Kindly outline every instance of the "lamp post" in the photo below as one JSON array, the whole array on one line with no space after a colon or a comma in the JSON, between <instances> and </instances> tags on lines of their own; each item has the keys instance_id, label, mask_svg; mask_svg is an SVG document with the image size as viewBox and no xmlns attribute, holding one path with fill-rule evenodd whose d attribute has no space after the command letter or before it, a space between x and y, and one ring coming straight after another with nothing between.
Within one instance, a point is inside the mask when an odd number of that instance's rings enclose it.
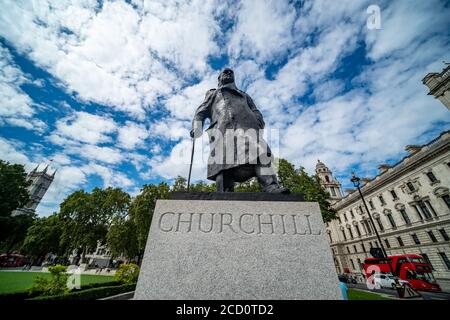
<instances>
[{"instance_id":1,"label":"lamp post","mask_svg":"<svg viewBox=\"0 0 450 320\"><path fill-rule=\"evenodd\" d=\"M385 259L387 264L388 264L390 271L394 277L394 280L396 284L396 289L399 296L402 296L400 292L401 290L401 286L398 280L398 278L394 273L391 264L388 260L388 256L380 237L371 214L369 210L364 197L361 191L360 186L360 178L356 176L354 172L352 172L352 177L351 181L355 187L358 191L363 203L370 220L381 248L383 254L383 258Z\"/></svg>"}]
</instances>

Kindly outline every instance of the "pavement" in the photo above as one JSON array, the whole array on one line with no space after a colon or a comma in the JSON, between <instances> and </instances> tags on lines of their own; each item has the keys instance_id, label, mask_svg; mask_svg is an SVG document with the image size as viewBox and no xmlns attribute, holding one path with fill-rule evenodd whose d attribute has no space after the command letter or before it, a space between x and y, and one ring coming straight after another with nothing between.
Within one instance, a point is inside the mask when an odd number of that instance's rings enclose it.
<instances>
[{"instance_id":1,"label":"pavement","mask_svg":"<svg viewBox=\"0 0 450 320\"><path fill-rule=\"evenodd\" d=\"M398 298L396 290L384 288L382 289L374 289L372 290L368 289L366 285L358 283L359 284L346 284L348 288L353 288L381 294L387 296L391 298ZM450 300L450 292L427 292L422 291L418 292L422 295L423 300ZM404 299L407 300L412 300L410 299ZM417 298L412 298L415 299Z\"/></svg>"}]
</instances>

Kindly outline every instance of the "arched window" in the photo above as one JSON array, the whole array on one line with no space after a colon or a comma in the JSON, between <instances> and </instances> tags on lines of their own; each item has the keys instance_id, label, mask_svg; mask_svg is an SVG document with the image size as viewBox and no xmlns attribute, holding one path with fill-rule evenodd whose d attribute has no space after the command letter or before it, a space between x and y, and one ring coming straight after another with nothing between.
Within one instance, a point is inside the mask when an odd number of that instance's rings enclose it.
<instances>
[{"instance_id":1,"label":"arched window","mask_svg":"<svg viewBox=\"0 0 450 320\"><path fill-rule=\"evenodd\" d=\"M326 182L330 182L330 180L328 176L326 174L325 178Z\"/></svg>"}]
</instances>

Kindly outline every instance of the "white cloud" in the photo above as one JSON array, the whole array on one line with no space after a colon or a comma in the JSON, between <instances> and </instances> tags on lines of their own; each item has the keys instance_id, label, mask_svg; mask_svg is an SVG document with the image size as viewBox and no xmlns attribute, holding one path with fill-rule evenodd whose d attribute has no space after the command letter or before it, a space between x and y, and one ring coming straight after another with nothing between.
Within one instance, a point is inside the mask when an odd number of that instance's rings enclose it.
<instances>
[{"instance_id":1,"label":"white cloud","mask_svg":"<svg viewBox=\"0 0 450 320\"><path fill-rule=\"evenodd\" d=\"M80 146L71 146L64 149L67 153L81 157L85 159L99 161L110 164L118 164L124 159L124 155L117 149L109 147L101 147L89 144L85 144Z\"/></svg>"},{"instance_id":2,"label":"white cloud","mask_svg":"<svg viewBox=\"0 0 450 320\"><path fill-rule=\"evenodd\" d=\"M144 125L131 122L126 122L125 126L120 127L118 130L118 145L123 148L128 149L133 149L143 145L146 139L149 135L149 132Z\"/></svg>"},{"instance_id":3,"label":"white cloud","mask_svg":"<svg viewBox=\"0 0 450 320\"><path fill-rule=\"evenodd\" d=\"M241 6L236 11L238 12L236 25L233 31L229 44L229 52L231 57L236 58L243 58L250 57L260 63L263 63L269 60L274 60L287 51L293 44L293 38L292 29L296 16L295 4L282 1L262 0L249 0L241 2Z\"/></svg>"},{"instance_id":4,"label":"white cloud","mask_svg":"<svg viewBox=\"0 0 450 320\"><path fill-rule=\"evenodd\" d=\"M27 155L25 153L16 150L16 147L12 141L8 141L8 140L1 137L0 138L0 149L1 159L12 163L26 164L29 163L29 159Z\"/></svg>"},{"instance_id":5,"label":"white cloud","mask_svg":"<svg viewBox=\"0 0 450 320\"><path fill-rule=\"evenodd\" d=\"M59 120L56 124L56 132L53 134L63 139L66 138L86 143L95 144L103 143L112 141L110 134L111 134L117 130L117 126L113 119L110 118L84 112L75 112L74 114ZM59 139L55 137L54 139Z\"/></svg>"}]
</instances>

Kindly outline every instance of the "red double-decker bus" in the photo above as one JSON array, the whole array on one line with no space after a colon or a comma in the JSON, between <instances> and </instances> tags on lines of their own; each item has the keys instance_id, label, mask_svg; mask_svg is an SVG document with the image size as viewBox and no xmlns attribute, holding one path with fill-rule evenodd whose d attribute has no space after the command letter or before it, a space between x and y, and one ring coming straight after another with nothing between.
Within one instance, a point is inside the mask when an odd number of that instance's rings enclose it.
<instances>
[{"instance_id":1,"label":"red double-decker bus","mask_svg":"<svg viewBox=\"0 0 450 320\"><path fill-rule=\"evenodd\" d=\"M363 267L368 278L375 273L380 273L391 274L392 272L399 278L408 282L413 289L421 291L441 291L441 287L437 284L432 272L432 268L430 264L425 261L422 256L414 254L405 254L403 255L388 256L388 259L376 258L367 258L364 262ZM391 269L389 266L390 263Z\"/></svg>"}]
</instances>

